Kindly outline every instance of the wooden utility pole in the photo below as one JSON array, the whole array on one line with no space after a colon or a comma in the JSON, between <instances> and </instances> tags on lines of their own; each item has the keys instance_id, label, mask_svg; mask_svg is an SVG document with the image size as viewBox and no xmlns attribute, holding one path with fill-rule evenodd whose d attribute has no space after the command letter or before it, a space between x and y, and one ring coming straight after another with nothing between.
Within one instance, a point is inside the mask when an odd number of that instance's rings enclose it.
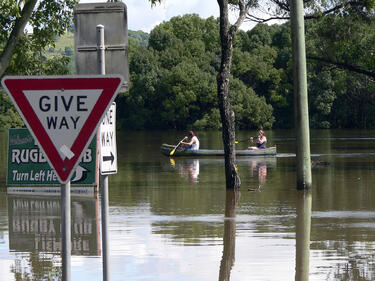
<instances>
[{"instance_id":1,"label":"wooden utility pole","mask_svg":"<svg viewBox=\"0 0 375 281\"><path fill-rule=\"evenodd\" d=\"M296 210L297 214L296 223L296 267L295 280L298 281L309 281L309 268L310 246L311 223L312 201L312 194L311 190L301 190L297 192L297 206Z\"/></svg>"},{"instance_id":2,"label":"wooden utility pole","mask_svg":"<svg viewBox=\"0 0 375 281\"><path fill-rule=\"evenodd\" d=\"M311 169L310 147L309 126L308 104L307 89L306 59L305 46L305 35L303 9L303 0L291 0L291 19L292 41L293 63L294 98L295 124L297 147L296 155L297 173L297 189L310 189L312 184Z\"/></svg>"}]
</instances>

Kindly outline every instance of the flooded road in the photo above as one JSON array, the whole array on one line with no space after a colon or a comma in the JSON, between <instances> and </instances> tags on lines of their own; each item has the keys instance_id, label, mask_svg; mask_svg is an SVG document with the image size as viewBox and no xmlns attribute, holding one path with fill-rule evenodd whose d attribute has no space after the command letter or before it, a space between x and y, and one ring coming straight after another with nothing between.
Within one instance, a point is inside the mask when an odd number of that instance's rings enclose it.
<instances>
[{"instance_id":1,"label":"flooded road","mask_svg":"<svg viewBox=\"0 0 375 281\"><path fill-rule=\"evenodd\" d=\"M221 157L199 158L169 158L160 154L161 143L175 144L184 136L184 132L119 132L118 137L118 174L109 177L109 196L110 274L111 280L285 280L375 280L375 131L311 131L311 142L313 186L311 193L296 192L295 141L293 130L265 132L271 145L277 145L278 157L238 157L238 166L242 184L239 193L225 191L224 161ZM56 196L9 195L5 189L6 166L6 134L0 131L0 280L59 280L61 276L60 198ZM72 196L72 280L102 280L100 201L99 196L85 197ZM222 149L221 132L197 132L202 148ZM239 132L237 136L240 140L253 135L257 132ZM240 143L238 149L245 149L248 144Z\"/></svg>"}]
</instances>

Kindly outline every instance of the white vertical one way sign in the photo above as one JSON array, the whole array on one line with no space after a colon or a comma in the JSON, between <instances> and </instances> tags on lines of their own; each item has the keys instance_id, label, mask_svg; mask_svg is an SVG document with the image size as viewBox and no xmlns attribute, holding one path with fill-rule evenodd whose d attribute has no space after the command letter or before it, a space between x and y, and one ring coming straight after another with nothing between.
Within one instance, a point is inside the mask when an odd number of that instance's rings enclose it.
<instances>
[{"instance_id":1,"label":"white vertical one way sign","mask_svg":"<svg viewBox=\"0 0 375 281\"><path fill-rule=\"evenodd\" d=\"M116 104L117 103L113 102L104 117L100 125L100 171L102 175L117 174L117 156L116 133Z\"/></svg>"}]
</instances>

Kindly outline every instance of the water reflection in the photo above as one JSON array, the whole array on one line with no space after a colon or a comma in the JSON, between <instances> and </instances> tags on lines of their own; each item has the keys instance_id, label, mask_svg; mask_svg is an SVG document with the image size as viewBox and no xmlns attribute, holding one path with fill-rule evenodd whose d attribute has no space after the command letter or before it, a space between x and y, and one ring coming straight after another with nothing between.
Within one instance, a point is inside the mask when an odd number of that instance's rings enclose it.
<instances>
[{"instance_id":1,"label":"water reflection","mask_svg":"<svg viewBox=\"0 0 375 281\"><path fill-rule=\"evenodd\" d=\"M256 173L258 175L258 179L259 183L258 189L260 189L264 184L266 180L267 174L267 163L265 158L263 159L257 159L250 161L250 174L252 178ZM275 159L276 161L276 157L271 159Z\"/></svg>"},{"instance_id":2,"label":"water reflection","mask_svg":"<svg viewBox=\"0 0 375 281\"><path fill-rule=\"evenodd\" d=\"M223 249L223 254L220 265L219 277L219 281L226 281L230 280L230 276L231 270L234 264L235 258L235 251L236 229L236 220L235 222L236 210L239 202L240 196L240 190L228 189L226 192L225 217L224 226Z\"/></svg>"},{"instance_id":3,"label":"water reflection","mask_svg":"<svg viewBox=\"0 0 375 281\"><path fill-rule=\"evenodd\" d=\"M189 181L193 183L198 183L198 178L200 170L200 164L199 159L185 159L181 161L180 160L176 166L176 162L174 158L170 158L170 163L172 167L177 169L179 174L182 178L186 178Z\"/></svg>"},{"instance_id":4,"label":"water reflection","mask_svg":"<svg viewBox=\"0 0 375 281\"><path fill-rule=\"evenodd\" d=\"M375 140L360 140L361 149L352 146L352 140L330 140L339 137L351 136L353 132L334 132L326 141L324 132L314 132L319 138L312 137L313 160L330 162L328 166L314 167L313 172L313 185L314 198L305 195L300 199L295 188L295 156L261 159L246 157L237 159L242 182L240 199L234 215L223 220L226 206L224 159L199 159L199 174L196 182L191 183L187 170L192 160L176 157L173 169L169 159L160 153L159 145L170 133L124 133L120 135L119 164L120 172L110 177L111 280L143 280L147 281L204 280L243 280L330 280L375 280L375 244L374 240L375 220L375 157ZM8 236L8 231L13 225L11 202L6 194L0 192L0 280L20 280L24 275L32 279L58 279L61 271L61 259L59 253L50 253L51 246L40 246L43 242L38 242L39 251L31 247L28 251L18 248L31 233L25 234L15 243L13 236L21 236L13 231ZM81 280L83 276L93 281L102 280L102 261L100 257L72 257L72 280ZM275 132L274 136L281 138L276 143L281 154L292 155L295 149L293 140L289 140L290 133ZM220 147L220 134L210 132L200 137L210 149ZM310 237L307 228L309 224L309 203L313 206ZM266 164L265 178L259 178L259 166ZM23 219L34 216L35 212L29 211L17 216ZM261 192L248 192L247 187L255 188L262 182ZM59 207L56 212L44 212L45 217L54 216L59 217ZM374 131L362 133L370 138L375 136ZM34 246L36 237L47 237L41 233L31 239ZM27 223L18 223L19 229L26 228ZM0 171L4 181L5 173Z\"/></svg>"},{"instance_id":5,"label":"water reflection","mask_svg":"<svg viewBox=\"0 0 375 281\"><path fill-rule=\"evenodd\" d=\"M11 269L17 281L21 275L22 279L35 280L47 279L57 276L61 277L60 255L61 249L61 214L60 197L14 196L8 195L8 212L9 246L10 251L15 252L16 259ZM98 198L73 198L71 207L72 255L87 256L95 256L100 255L99 230L98 227Z\"/></svg>"},{"instance_id":6,"label":"water reflection","mask_svg":"<svg viewBox=\"0 0 375 281\"><path fill-rule=\"evenodd\" d=\"M297 205L296 212L297 210L296 227L296 268L295 281L309 281L309 267L310 245L311 219L311 214L312 194L310 190L305 190L303 191L297 191Z\"/></svg>"},{"instance_id":7,"label":"water reflection","mask_svg":"<svg viewBox=\"0 0 375 281\"><path fill-rule=\"evenodd\" d=\"M200 173L205 173L212 170L205 169L203 170L200 168L209 166L214 167L224 167L224 160L221 156L221 158L204 158L200 159L196 158L169 158L169 162L171 167L177 171L181 178L185 179L189 182L194 183L199 183L200 176L199 178ZM253 177L258 176L258 184L257 189L264 185L266 181L268 168L276 168L277 158L275 157L244 157L238 159L237 163L241 166L241 170L245 166L247 171L246 174L241 174L241 176L248 177L248 176Z\"/></svg>"}]
</instances>

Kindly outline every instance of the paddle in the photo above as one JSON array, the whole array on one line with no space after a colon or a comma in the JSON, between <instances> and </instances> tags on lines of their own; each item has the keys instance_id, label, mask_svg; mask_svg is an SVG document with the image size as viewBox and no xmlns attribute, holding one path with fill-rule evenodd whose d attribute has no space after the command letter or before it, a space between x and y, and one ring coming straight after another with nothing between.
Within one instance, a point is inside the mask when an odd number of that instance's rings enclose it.
<instances>
[{"instance_id":1,"label":"paddle","mask_svg":"<svg viewBox=\"0 0 375 281\"><path fill-rule=\"evenodd\" d=\"M183 141L187 138L185 136L174 148L170 153L170 157L171 156L175 153L175 151L181 143Z\"/></svg>"},{"instance_id":2,"label":"paddle","mask_svg":"<svg viewBox=\"0 0 375 281\"><path fill-rule=\"evenodd\" d=\"M241 142L250 141L250 139L253 138L253 137L250 138L244 139L243 140L235 141L236 144Z\"/></svg>"},{"instance_id":3,"label":"paddle","mask_svg":"<svg viewBox=\"0 0 375 281\"><path fill-rule=\"evenodd\" d=\"M235 142L236 144L241 142L248 141L250 139L245 139L243 140L237 140L239 141L236 140Z\"/></svg>"}]
</instances>

